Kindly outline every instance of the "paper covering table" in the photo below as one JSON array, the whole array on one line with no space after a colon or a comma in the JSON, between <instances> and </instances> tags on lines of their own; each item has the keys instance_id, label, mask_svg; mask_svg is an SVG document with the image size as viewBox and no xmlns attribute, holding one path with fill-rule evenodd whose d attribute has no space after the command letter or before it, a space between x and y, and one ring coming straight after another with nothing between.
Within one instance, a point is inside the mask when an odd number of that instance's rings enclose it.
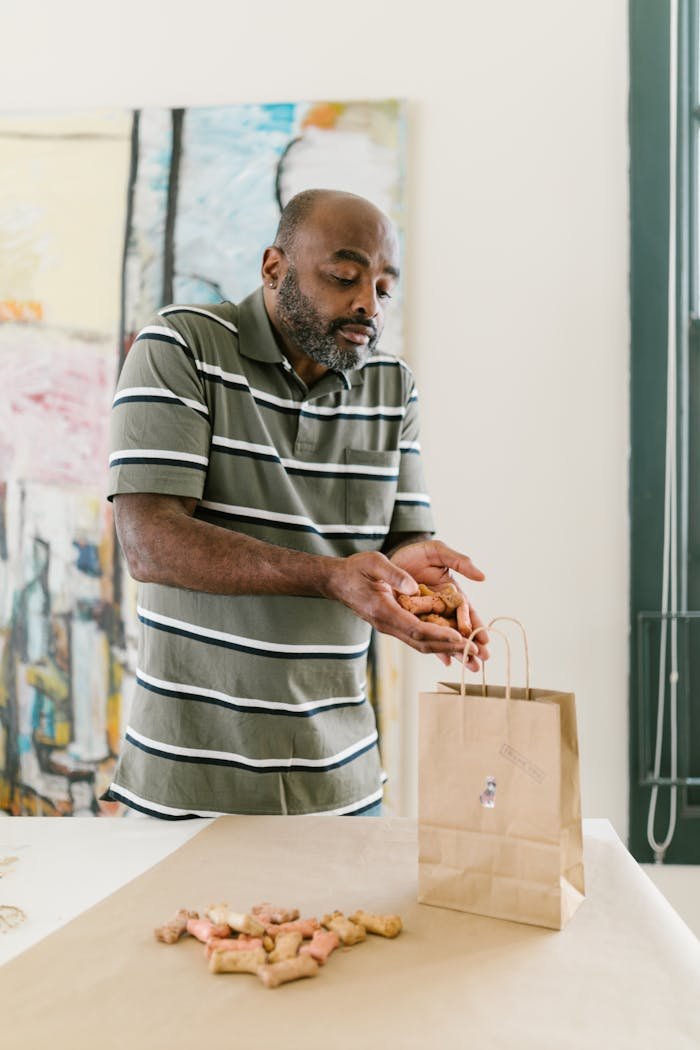
<instances>
[{"instance_id":1,"label":"paper covering table","mask_svg":"<svg viewBox=\"0 0 700 1050\"><path fill-rule=\"evenodd\" d=\"M23 906L28 922L0 938L0 1016L1 1044L9 1049L108 1050L124 1047L177 1050L187 1047L378 1048L484 1047L488 1050L659 1050L696 1050L700 1045L700 944L621 845L607 821L585 821L587 899L563 933L417 905L417 825L408 819L228 817L211 822L105 821L16 818L0 821L0 857L14 853L20 860L0 884L0 902ZM406 931L394 941L373 937L351 950L335 952L318 977L267 991L253 975L210 975L203 957L203 946L191 938L171 947L155 942L152 929L180 907L226 900L243 911L262 898L298 906L304 915L361 908L402 913ZM45 937L49 927L55 927L90 904L89 909ZM173 848L171 854L137 877L136 873Z\"/></svg>"}]
</instances>

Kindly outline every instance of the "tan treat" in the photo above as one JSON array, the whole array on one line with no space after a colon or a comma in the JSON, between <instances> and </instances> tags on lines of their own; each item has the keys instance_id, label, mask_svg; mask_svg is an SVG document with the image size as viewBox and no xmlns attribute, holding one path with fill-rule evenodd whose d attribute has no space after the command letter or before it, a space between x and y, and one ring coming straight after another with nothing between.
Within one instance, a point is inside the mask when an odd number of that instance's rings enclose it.
<instances>
[{"instance_id":1,"label":"tan treat","mask_svg":"<svg viewBox=\"0 0 700 1050\"><path fill-rule=\"evenodd\" d=\"M199 940L206 944L212 938L224 938L229 936L231 931L228 924L214 924L209 919L190 918L187 923L187 932Z\"/></svg>"},{"instance_id":2,"label":"tan treat","mask_svg":"<svg viewBox=\"0 0 700 1050\"><path fill-rule=\"evenodd\" d=\"M455 624L443 616L433 613L420 616L420 619L424 622L433 623L442 626L449 627L454 629Z\"/></svg>"},{"instance_id":3,"label":"tan treat","mask_svg":"<svg viewBox=\"0 0 700 1050\"><path fill-rule=\"evenodd\" d=\"M255 948L257 949L239 951L235 950L216 950L212 952L209 962L209 969L211 973L257 973L259 967L265 965L266 954L263 948Z\"/></svg>"},{"instance_id":4,"label":"tan treat","mask_svg":"<svg viewBox=\"0 0 700 1050\"><path fill-rule=\"evenodd\" d=\"M366 933L365 929L361 924L357 924L348 919L341 912L337 912L324 916L322 920L322 925L329 929L337 933L342 943L347 946L364 941L366 937Z\"/></svg>"},{"instance_id":5,"label":"tan treat","mask_svg":"<svg viewBox=\"0 0 700 1050\"><path fill-rule=\"evenodd\" d=\"M299 955L308 954L313 958L321 965L325 964L328 957L340 944L340 940L338 934L332 930L317 930L308 944L303 944L299 951Z\"/></svg>"},{"instance_id":6,"label":"tan treat","mask_svg":"<svg viewBox=\"0 0 700 1050\"><path fill-rule=\"evenodd\" d=\"M397 599L402 608L415 615L426 614L433 611L433 604L434 600L433 596L418 596L414 595L410 596L399 594Z\"/></svg>"},{"instance_id":7,"label":"tan treat","mask_svg":"<svg viewBox=\"0 0 700 1050\"><path fill-rule=\"evenodd\" d=\"M227 950L236 951L249 950L264 947L263 941L259 938L254 938L242 936L237 938L221 938L213 937L206 943L205 950L205 957L209 959L215 950Z\"/></svg>"},{"instance_id":8,"label":"tan treat","mask_svg":"<svg viewBox=\"0 0 700 1050\"><path fill-rule=\"evenodd\" d=\"M291 958L295 957L303 939L301 933L297 931L285 933L277 937L274 949L269 955L268 962L272 964Z\"/></svg>"},{"instance_id":9,"label":"tan treat","mask_svg":"<svg viewBox=\"0 0 700 1050\"><path fill-rule=\"evenodd\" d=\"M311 939L314 933L319 927L318 919L312 918L307 918L305 919L298 919L293 922L281 924L267 924L266 931L271 938L276 939L279 935L290 932L301 932L303 939Z\"/></svg>"},{"instance_id":10,"label":"tan treat","mask_svg":"<svg viewBox=\"0 0 700 1050\"><path fill-rule=\"evenodd\" d=\"M230 911L230 906L226 903L220 903L218 904L208 906L205 910L205 916L212 922L218 925L226 922L226 919Z\"/></svg>"},{"instance_id":11,"label":"tan treat","mask_svg":"<svg viewBox=\"0 0 700 1050\"><path fill-rule=\"evenodd\" d=\"M417 586L419 586L419 591L420 595L432 595L435 593L431 588L426 585L421 583Z\"/></svg>"},{"instance_id":12,"label":"tan treat","mask_svg":"<svg viewBox=\"0 0 700 1050\"><path fill-rule=\"evenodd\" d=\"M454 584L448 584L438 592L439 596L443 600L445 607L448 611L454 611L464 603L464 597Z\"/></svg>"},{"instance_id":13,"label":"tan treat","mask_svg":"<svg viewBox=\"0 0 700 1050\"><path fill-rule=\"evenodd\" d=\"M165 943L170 944L177 942L187 928L188 921L199 917L197 912L184 909L180 909L174 917L154 931L156 939Z\"/></svg>"},{"instance_id":14,"label":"tan treat","mask_svg":"<svg viewBox=\"0 0 700 1050\"><path fill-rule=\"evenodd\" d=\"M251 914L256 917L259 921L266 925L271 923L280 924L298 919L300 914L299 910L275 906L266 901L251 908Z\"/></svg>"},{"instance_id":15,"label":"tan treat","mask_svg":"<svg viewBox=\"0 0 700 1050\"><path fill-rule=\"evenodd\" d=\"M320 970L315 960L308 955L299 955L294 958L275 963L271 965L261 965L256 972L263 984L269 988L274 988L284 983L306 977L316 976Z\"/></svg>"},{"instance_id":16,"label":"tan treat","mask_svg":"<svg viewBox=\"0 0 700 1050\"><path fill-rule=\"evenodd\" d=\"M456 612L457 628L463 636L468 637L472 629L469 619L468 607L466 603L461 604L463 605L458 606Z\"/></svg>"},{"instance_id":17,"label":"tan treat","mask_svg":"<svg viewBox=\"0 0 700 1050\"><path fill-rule=\"evenodd\" d=\"M263 947L268 953L273 951L275 944L274 939L267 934L266 933L262 940Z\"/></svg>"},{"instance_id":18,"label":"tan treat","mask_svg":"<svg viewBox=\"0 0 700 1050\"><path fill-rule=\"evenodd\" d=\"M258 919L247 913L237 913L230 911L227 914L226 921L231 928L240 933L255 937L261 937L265 935L266 929L264 925Z\"/></svg>"},{"instance_id":19,"label":"tan treat","mask_svg":"<svg viewBox=\"0 0 700 1050\"><path fill-rule=\"evenodd\" d=\"M392 938L397 936L402 931L402 921L399 915L381 915L368 913L362 910L357 910L350 918L352 922L357 923L365 927L368 932L382 936Z\"/></svg>"}]
</instances>

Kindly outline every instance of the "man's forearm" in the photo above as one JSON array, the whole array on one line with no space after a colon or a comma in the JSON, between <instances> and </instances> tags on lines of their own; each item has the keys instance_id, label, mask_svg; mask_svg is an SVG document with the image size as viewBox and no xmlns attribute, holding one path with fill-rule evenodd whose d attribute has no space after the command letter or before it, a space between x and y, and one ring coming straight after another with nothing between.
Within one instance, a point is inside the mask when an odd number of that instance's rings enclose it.
<instances>
[{"instance_id":1,"label":"man's forearm","mask_svg":"<svg viewBox=\"0 0 700 1050\"><path fill-rule=\"evenodd\" d=\"M125 512L118 502L124 498L118 496L115 508L118 534L132 576L140 582L149 582L217 594L278 594L327 596L334 558L308 554L272 544L194 518L175 503L163 507L162 499L142 497Z\"/></svg>"},{"instance_id":2,"label":"man's forearm","mask_svg":"<svg viewBox=\"0 0 700 1050\"><path fill-rule=\"evenodd\" d=\"M420 621L401 607L395 593L414 594L418 587L412 574L379 551L366 551L340 558L312 555L267 543L192 517L198 501L189 498L137 493L115 496L115 520L118 536L132 576L139 581L222 595L262 595L267 594L322 597L338 601L382 633L390 634L423 653L462 654L465 640L452 628ZM422 565L419 545L418 568Z\"/></svg>"}]
</instances>

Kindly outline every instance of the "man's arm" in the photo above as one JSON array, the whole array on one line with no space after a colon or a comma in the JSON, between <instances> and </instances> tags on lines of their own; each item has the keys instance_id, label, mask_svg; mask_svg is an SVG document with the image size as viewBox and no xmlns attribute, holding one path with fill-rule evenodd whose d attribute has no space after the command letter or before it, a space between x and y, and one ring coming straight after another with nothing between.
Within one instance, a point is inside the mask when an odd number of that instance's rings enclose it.
<instances>
[{"instance_id":1,"label":"man's arm","mask_svg":"<svg viewBox=\"0 0 700 1050\"><path fill-rule=\"evenodd\" d=\"M394 636L420 652L462 655L465 640L454 630L419 621L398 605L394 592L415 593L417 584L410 574L377 550L341 558L313 555L273 545L192 517L198 501L192 498L136 493L114 496L115 524L131 575L141 582L149 582L218 594L273 594L323 597L338 600L379 631Z\"/></svg>"}]
</instances>

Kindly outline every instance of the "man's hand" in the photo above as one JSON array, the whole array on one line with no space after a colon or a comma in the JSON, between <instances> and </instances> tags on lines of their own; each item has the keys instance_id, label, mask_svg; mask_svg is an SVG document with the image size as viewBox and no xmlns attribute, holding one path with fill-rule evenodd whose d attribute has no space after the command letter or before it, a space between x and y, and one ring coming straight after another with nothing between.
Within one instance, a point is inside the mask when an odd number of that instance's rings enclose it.
<instances>
[{"instance_id":1,"label":"man's hand","mask_svg":"<svg viewBox=\"0 0 700 1050\"><path fill-rule=\"evenodd\" d=\"M421 621L398 604L394 593L415 594L418 590L416 581L407 569L378 552L366 552L339 559L333 559L325 595L340 601L380 632L394 636L421 653L436 653L445 663L453 654L462 657L465 641L458 631ZM400 553L414 549L414 545L401 549Z\"/></svg>"},{"instance_id":2,"label":"man's hand","mask_svg":"<svg viewBox=\"0 0 700 1050\"><path fill-rule=\"evenodd\" d=\"M463 593L449 571L454 570L466 578L476 581L484 581L484 575L473 563L469 557L453 550L439 540L428 540L400 547L391 557L392 564L410 574L418 583L422 583L437 591L451 582ZM487 646L488 636L485 630L474 636L472 644L476 642L476 651L465 664L470 670L475 671L480 668L480 661L488 659L489 654ZM464 594L468 619L472 629L483 626L483 622ZM445 665L449 667L450 655L458 655L462 658L463 644L458 654L451 654L434 650Z\"/></svg>"}]
</instances>

